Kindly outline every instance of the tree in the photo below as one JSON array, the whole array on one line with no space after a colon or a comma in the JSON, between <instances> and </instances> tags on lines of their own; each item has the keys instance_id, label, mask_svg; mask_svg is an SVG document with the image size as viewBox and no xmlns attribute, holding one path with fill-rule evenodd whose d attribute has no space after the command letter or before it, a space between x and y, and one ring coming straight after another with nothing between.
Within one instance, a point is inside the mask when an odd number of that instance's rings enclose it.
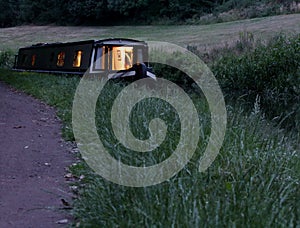
<instances>
[{"instance_id":1,"label":"tree","mask_svg":"<svg viewBox=\"0 0 300 228\"><path fill-rule=\"evenodd\" d=\"M68 2L67 7L69 14L69 22L71 18L71 20L76 24L87 23L91 22L90 23L94 24L97 20L102 19L108 16L109 14L107 6L107 1L105 0L100 1L84 0L74 0Z\"/></svg>"},{"instance_id":2,"label":"tree","mask_svg":"<svg viewBox=\"0 0 300 228\"><path fill-rule=\"evenodd\" d=\"M0 13L1 11L0 18L0 27L7 27L12 26L17 24L17 14L19 10L18 9L18 0L0 0Z\"/></svg>"}]
</instances>

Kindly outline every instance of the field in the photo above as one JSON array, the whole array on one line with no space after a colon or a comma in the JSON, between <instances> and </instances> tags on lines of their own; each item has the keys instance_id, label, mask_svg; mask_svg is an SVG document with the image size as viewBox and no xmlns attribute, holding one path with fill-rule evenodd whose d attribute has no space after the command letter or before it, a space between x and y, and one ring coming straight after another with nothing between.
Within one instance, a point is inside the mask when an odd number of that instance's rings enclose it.
<instances>
[{"instance_id":1,"label":"field","mask_svg":"<svg viewBox=\"0 0 300 228\"><path fill-rule=\"evenodd\" d=\"M174 43L183 46L192 45L197 46L202 50L218 47L234 43L239 39L240 33L246 31L254 34L256 39L267 39L279 33L300 33L300 14L278 16L252 19L240 21L199 26L191 26L187 25L181 26L126 26L104 27L69 27L47 26L28 26L0 29L0 50L10 49L15 51L20 47L42 42L63 42L76 41L90 39L100 39L114 37L134 38L147 41L164 41Z\"/></svg>"},{"instance_id":2,"label":"field","mask_svg":"<svg viewBox=\"0 0 300 228\"><path fill-rule=\"evenodd\" d=\"M82 227L100 227L104 226L121 227L145 226L158 227L222 227L226 226L241 227L300 227L299 192L300 170L299 147L300 133L299 105L300 93L299 85L300 39L300 14L296 14L201 26L91 27L63 27L49 26L45 27L29 26L1 29L0 40L0 50L15 50L19 47L39 42L52 42L121 37L173 42L182 46L195 46L200 53L230 45L235 50L238 41L247 48L240 53L222 53L222 58L209 63L215 75L216 74L225 96L228 119L228 125L223 146L217 158L209 169L204 172L198 172L199 160L207 144L211 124L208 106L199 89L192 89L188 83L182 86L191 98L199 114L199 121L201 125L200 138L195 154L183 170L169 180L154 186L139 188L126 187L111 183L97 175L83 161L69 168L76 181L72 187L77 196L73 203L72 213L75 218L75 225ZM133 134L142 140L150 136L148 126L152 119L159 116L168 124L167 139L158 150L142 156L119 145L115 138L108 118L112 103L118 94L126 86L125 82L108 84L103 94L97 101L96 117L97 129L111 155L125 163L135 166L154 164L167 158L178 142L180 133L180 120L173 108L164 102L149 99L134 107L131 120ZM74 94L81 78L24 73L18 73L3 69L0 72L0 79L44 101L57 109L57 113L64 124L63 134L66 140L74 140L72 130L72 107ZM242 40L244 34L252 34L254 38L251 42L257 44L255 40L262 40L259 45L248 46ZM167 68L156 66L156 73L165 74L171 78L177 75L172 69L166 73ZM140 110L148 110L147 114Z\"/></svg>"}]
</instances>

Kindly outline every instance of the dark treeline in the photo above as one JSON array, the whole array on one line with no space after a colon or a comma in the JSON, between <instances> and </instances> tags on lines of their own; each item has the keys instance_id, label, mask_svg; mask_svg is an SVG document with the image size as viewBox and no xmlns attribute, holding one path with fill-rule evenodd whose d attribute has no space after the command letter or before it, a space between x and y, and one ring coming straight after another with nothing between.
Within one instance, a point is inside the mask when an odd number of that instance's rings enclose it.
<instances>
[{"instance_id":1,"label":"dark treeline","mask_svg":"<svg viewBox=\"0 0 300 228\"><path fill-rule=\"evenodd\" d=\"M131 1L123 0L102 0L98 1L88 0L67 0L63 1L59 0L0 0L0 27L6 27L24 24L47 24L54 23L58 25L101 25L124 24L154 24L161 23L165 20L170 21L175 23L182 22L190 18L200 17L206 14L229 10L235 8L240 8L247 7L254 4L275 2L279 4L283 2L292 2L292 0L278 0L274 1L266 0L258 0L254 1L250 0L192 0L188 1L184 0L135 0Z\"/></svg>"}]
</instances>

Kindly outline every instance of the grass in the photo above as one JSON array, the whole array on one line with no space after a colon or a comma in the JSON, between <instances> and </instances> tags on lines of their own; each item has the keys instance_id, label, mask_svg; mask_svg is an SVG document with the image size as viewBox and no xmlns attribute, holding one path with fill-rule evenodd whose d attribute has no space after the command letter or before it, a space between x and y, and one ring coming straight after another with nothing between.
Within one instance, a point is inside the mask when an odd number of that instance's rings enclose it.
<instances>
[{"instance_id":1,"label":"grass","mask_svg":"<svg viewBox=\"0 0 300 228\"><path fill-rule=\"evenodd\" d=\"M214 62L212 69L219 81L225 93L230 95L231 99L237 99L242 96L245 104L247 102L254 103L257 98L261 105L262 110L269 119L275 118L281 121L282 125L288 126L289 125L293 128L299 129L298 122L300 115L299 103L300 99L300 35L289 37L278 35L269 41L266 45L259 43L253 48L239 55L235 55L230 52L224 54L219 60Z\"/></svg>"},{"instance_id":2,"label":"grass","mask_svg":"<svg viewBox=\"0 0 300 228\"><path fill-rule=\"evenodd\" d=\"M299 211L297 204L299 197L299 155L298 138L291 134L287 134L279 127L265 119L258 102L254 104L252 112L248 115L238 108L227 106L229 113L229 124L225 141L222 149L217 159L205 174L197 171L198 163L204 147L209 125L209 118L201 97L195 96L194 101L200 114L204 131L203 137L192 160L179 174L162 184L145 188L133 188L121 186L111 183L96 175L83 163L75 165L71 169L76 176L84 175L86 177L78 184L84 187L79 189L80 198L75 201L74 216L78 218L82 227L88 227L117 226L121 227L142 226L168 227L175 226L207 226L211 227L220 226L252 226L256 227L275 226L281 227L290 226L298 226ZM140 165L147 164L147 158L141 158L133 153L118 146L113 150L123 162L133 165ZM159 113L169 113L164 122L169 123L174 123L178 121L173 115L169 107L164 104L154 104L145 102L140 109L153 111L154 107L164 108L167 112L160 111ZM101 106L102 112L110 111L110 99L114 101L119 85L111 85L114 89L106 91L104 100L106 104ZM109 118L100 115L98 121L105 132L111 131L107 125ZM170 145L176 144L177 140L176 135L168 133ZM141 119L144 123L145 111L134 117L134 124ZM160 157L169 156L166 152L172 146L165 146L160 152ZM134 131L145 132L143 125L135 125ZM151 156L149 162L156 162L161 161ZM105 140L111 140L112 136L109 132ZM109 145L113 147L117 142L112 141ZM150 114L150 119L155 118ZM176 127L171 132L176 132Z\"/></svg>"},{"instance_id":3,"label":"grass","mask_svg":"<svg viewBox=\"0 0 300 228\"><path fill-rule=\"evenodd\" d=\"M211 167L204 173L198 173L199 160L203 153L210 130L210 117L205 99L194 90L188 89L187 92L196 106L202 128L200 134L201 138L196 152L188 165L174 177L162 184L143 188L131 188L114 184L95 174L84 161L70 167L74 176L80 177L73 188L79 197L75 199L72 212L79 227L100 227L104 226L123 227L141 226L162 227L221 227L225 226L242 227L300 227L300 210L298 205L300 198L300 188L299 129L288 132L277 123L266 118L263 107L259 99L248 101L248 112L241 108L246 104L227 105L228 125L226 136L222 149ZM167 40L183 46L189 45L193 49L200 52L226 44L235 44L241 37L241 30L260 38L268 38L279 32L290 33L300 33L300 16L296 14L202 26L171 26L115 27L59 27L55 26L41 27L22 27L1 29L0 40L0 49L11 49L37 42L73 41L94 38L114 37L118 36L150 40ZM1 69L0 80L5 82L55 107L64 125L63 134L66 140L74 140L71 122L71 111L74 94L79 81L79 77L70 77L31 73L19 73ZM127 164L136 165L152 164L163 160L170 155L174 146L178 141L180 125L178 116L169 104L153 99L148 99L135 107L131 116L131 121L134 135L140 138L146 138L150 135L147 126L151 119L160 115L168 125L167 139L158 151L142 157L117 145L114 150L109 149L110 153ZM96 120L98 131L110 148L118 143L112 134L109 115L111 105L118 92L122 90L126 83L109 83L103 95L98 99ZM248 64L247 56L254 54L253 50L246 50L245 55L233 57L226 62L218 62L225 68L218 68L228 78L235 77L235 71L225 74L231 61L245 59L243 66ZM263 59L263 50L255 55L260 56L259 61ZM244 69L235 64L239 72ZM296 118L295 123L299 126L300 120ZM233 95L226 92L229 100ZM146 115L142 110L150 110ZM267 60L260 64L269 64ZM266 51L271 57L272 52ZM145 127L140 123L147 123ZM293 73L293 78L298 76Z\"/></svg>"},{"instance_id":4,"label":"grass","mask_svg":"<svg viewBox=\"0 0 300 228\"><path fill-rule=\"evenodd\" d=\"M251 114L244 113L241 109L227 106L229 117L229 124L223 148L213 165L204 173L198 173L197 166L205 144L206 137L209 132L209 116L206 112L205 103L201 97L191 94L199 112L203 128L202 139L192 160L182 171L168 181L158 185L145 188L133 188L117 185L107 181L94 173L83 161L70 167L74 175L84 177L77 184L77 192L80 197L74 201L73 214L81 227L124 226L152 226L161 227L182 225L187 227L194 226L276 226L280 227L293 226L299 226L299 219L300 213L298 205L300 191L299 190L300 171L299 166L299 138L288 134L270 121L266 120L261 112L259 104L253 104L253 110ZM57 108L58 116L62 119L65 126L65 135L68 139L72 139L71 126L71 107L74 93L79 81L77 77L68 77L29 73L18 73L5 70L1 70L0 79L40 99ZM100 114L109 111L110 102L124 85L111 83L106 91L105 96L100 99L98 105L98 130L109 130L105 123L110 119ZM140 164L142 157L134 156L118 146L115 156L120 156L132 164ZM165 116L167 122L172 123L177 121L169 106L161 103L160 107L170 114ZM149 162L156 162L164 156L168 156L167 152L156 156L148 156ZM153 107L153 101L142 103L140 108L146 110ZM171 134L168 140L171 145L176 142L176 135ZM136 122L138 118L145 122L143 114L133 114ZM136 131L148 134L144 127L136 126ZM101 105L101 99L106 100L105 105ZM152 114L145 118L154 118Z\"/></svg>"},{"instance_id":5,"label":"grass","mask_svg":"<svg viewBox=\"0 0 300 228\"><path fill-rule=\"evenodd\" d=\"M297 200L299 196L299 155L291 148L287 139L272 127L268 126L268 135L261 131L258 135L256 130L266 128L267 123L259 115L245 116L240 113L235 113L231 118L225 143L219 157L206 173L198 173L195 169L195 164L192 163L176 176L163 184L146 188L133 189L112 184L90 173L85 173L87 179L82 181L85 187L79 191L81 198L75 201L75 216L79 217L83 227L119 226L117 227L146 226L165 227L182 226L186 227L247 226L259 227L272 226L282 227L299 225L299 210L297 206ZM76 166L72 170L81 174Z\"/></svg>"},{"instance_id":6,"label":"grass","mask_svg":"<svg viewBox=\"0 0 300 228\"><path fill-rule=\"evenodd\" d=\"M285 15L262 18L251 19L232 22L207 25L158 26L124 26L102 27L71 27L49 26L25 26L0 29L0 50L10 49L16 52L18 48L30 45L34 43L47 42L63 42L76 41L90 39L100 39L114 37L134 38L142 40L166 41L183 46L191 45L196 46L202 51L209 50L213 47L220 47L234 43L239 39L239 32L246 31L253 33L257 39L267 39L280 32L285 33L300 33L300 14L292 14L290 15Z\"/></svg>"}]
</instances>

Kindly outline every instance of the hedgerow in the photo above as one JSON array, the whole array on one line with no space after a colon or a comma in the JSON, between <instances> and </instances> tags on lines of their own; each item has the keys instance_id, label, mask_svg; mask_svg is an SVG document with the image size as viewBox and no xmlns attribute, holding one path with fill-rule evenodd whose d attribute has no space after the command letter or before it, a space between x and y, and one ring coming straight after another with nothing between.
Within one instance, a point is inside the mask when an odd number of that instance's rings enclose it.
<instances>
[{"instance_id":1,"label":"hedgerow","mask_svg":"<svg viewBox=\"0 0 300 228\"><path fill-rule=\"evenodd\" d=\"M300 34L291 38L281 35L274 38L266 44L260 44L252 51L244 53L241 55L227 54L213 64L212 69L220 83L223 90L226 94L230 95L231 99L235 100L242 97L245 102L252 104L256 101L259 101L261 108L269 118L276 118L288 125L295 125L294 118L299 118L300 86Z\"/></svg>"},{"instance_id":2,"label":"hedgerow","mask_svg":"<svg viewBox=\"0 0 300 228\"><path fill-rule=\"evenodd\" d=\"M13 52L11 50L7 50L5 51L0 51L0 68L11 68L13 65Z\"/></svg>"}]
</instances>

